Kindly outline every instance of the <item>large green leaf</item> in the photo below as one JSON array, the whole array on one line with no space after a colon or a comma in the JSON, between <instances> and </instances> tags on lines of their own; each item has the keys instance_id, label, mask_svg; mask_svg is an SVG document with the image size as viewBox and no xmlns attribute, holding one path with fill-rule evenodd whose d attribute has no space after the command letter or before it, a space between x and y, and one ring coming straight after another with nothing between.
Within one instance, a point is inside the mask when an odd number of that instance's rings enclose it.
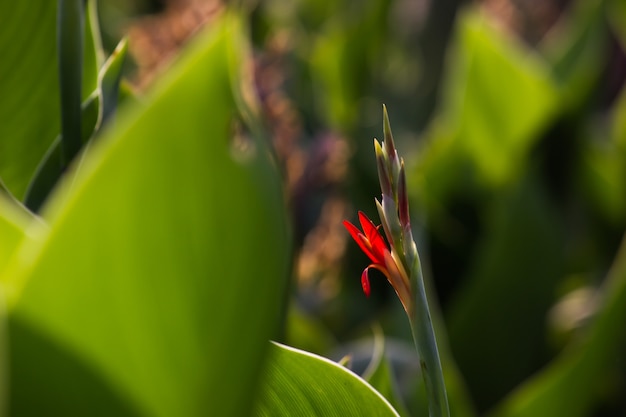
<instances>
[{"instance_id":1,"label":"large green leaf","mask_svg":"<svg viewBox=\"0 0 626 417\"><path fill-rule=\"evenodd\" d=\"M88 149L75 178L56 190L43 214L51 226L32 231L40 235L37 244L24 245L4 278L9 297L11 415L52 415L235 416L249 413L269 338L276 330L288 269L289 243L280 184L265 143L257 134L245 136L241 128L234 146L232 125L250 114L241 98L239 70L243 65L240 21L228 14L209 32L204 32L140 108L121 115L117 127Z\"/></svg>"},{"instance_id":2,"label":"large green leaf","mask_svg":"<svg viewBox=\"0 0 626 417\"><path fill-rule=\"evenodd\" d=\"M355 374L338 364L319 356L282 345L272 344L267 366L263 374L262 388L256 407L255 416L335 416L340 417L353 416L398 416L386 399Z\"/></svg>"},{"instance_id":3,"label":"large green leaf","mask_svg":"<svg viewBox=\"0 0 626 417\"><path fill-rule=\"evenodd\" d=\"M455 55L444 83L443 112L443 121L454 133L457 146L464 150L474 165L479 179L490 185L505 183L518 171L538 134L554 114L557 103L557 94L546 65L519 42L497 31L479 13L472 12L462 15L459 21Z\"/></svg>"},{"instance_id":4,"label":"large green leaf","mask_svg":"<svg viewBox=\"0 0 626 417\"><path fill-rule=\"evenodd\" d=\"M0 192L0 275L19 246L22 240L26 235L26 231L32 219L27 210L20 206L18 202Z\"/></svg>"}]
</instances>

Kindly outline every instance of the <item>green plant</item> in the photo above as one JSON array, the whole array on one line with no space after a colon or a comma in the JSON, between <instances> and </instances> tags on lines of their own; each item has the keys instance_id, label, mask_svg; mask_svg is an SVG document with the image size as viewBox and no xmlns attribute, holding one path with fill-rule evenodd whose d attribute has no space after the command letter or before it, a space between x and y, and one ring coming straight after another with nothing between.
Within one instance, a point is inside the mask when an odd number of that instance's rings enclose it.
<instances>
[{"instance_id":1,"label":"green plant","mask_svg":"<svg viewBox=\"0 0 626 417\"><path fill-rule=\"evenodd\" d=\"M114 37L98 13L151 3L84 0L36 0L25 2L0 1L0 52L0 292L0 416L77 415L164 416L237 415L449 415L501 417L621 415L625 382L623 320L626 315L626 254L623 241L626 214L626 92L610 77L626 47L624 6L617 0L576 1L561 14L554 33L526 43L493 27L490 16L473 8L449 10L444 25L435 19L448 2L433 2L422 34L398 1L377 0L362 8L349 1L246 2L223 9L181 49L148 91L139 93L128 86L129 39L104 47ZM372 263L360 277L367 301L357 287L363 256L344 244L349 235L340 225L353 206L367 208L378 182L384 198L377 204L383 231L360 214L362 230L347 226ZM383 121L384 143L371 152L369 137L379 130L379 101L391 105L395 135L393 141L386 111ZM321 265L307 282L299 270L311 245ZM371 268L386 274L402 303L390 298ZM451 42L428 38L430 26L452 29ZM272 68L254 80L250 71L262 62ZM426 98L442 87L437 107ZM357 339L374 351L363 354ZM438 58L428 47L441 44ZM409 350L413 333L418 354Z\"/></svg>"}]
</instances>

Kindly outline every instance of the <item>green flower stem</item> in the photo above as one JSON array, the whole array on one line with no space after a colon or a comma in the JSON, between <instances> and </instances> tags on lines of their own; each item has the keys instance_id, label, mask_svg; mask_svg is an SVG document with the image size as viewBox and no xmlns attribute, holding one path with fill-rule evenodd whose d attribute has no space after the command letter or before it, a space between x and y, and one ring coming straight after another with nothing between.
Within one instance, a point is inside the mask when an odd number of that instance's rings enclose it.
<instances>
[{"instance_id":1,"label":"green flower stem","mask_svg":"<svg viewBox=\"0 0 626 417\"><path fill-rule=\"evenodd\" d=\"M412 294L407 298L398 283L401 279L389 278L404 306L410 321L412 333L419 358L428 399L430 417L449 417L450 415L444 378L429 307L417 248L412 236L409 214L409 205L403 159L397 155L386 107L383 104L383 122L384 140L382 145L374 141L378 172L382 191L382 201L376 203L382 225L396 262L400 262L403 271L402 280L407 280L406 274L410 275L409 280Z\"/></svg>"},{"instance_id":2,"label":"green flower stem","mask_svg":"<svg viewBox=\"0 0 626 417\"><path fill-rule=\"evenodd\" d=\"M449 417L450 413L441 363L429 307L419 258L415 258L411 272L411 281L414 285L414 295L416 302L412 313L409 317L414 341L418 353L426 390L430 417Z\"/></svg>"}]
</instances>

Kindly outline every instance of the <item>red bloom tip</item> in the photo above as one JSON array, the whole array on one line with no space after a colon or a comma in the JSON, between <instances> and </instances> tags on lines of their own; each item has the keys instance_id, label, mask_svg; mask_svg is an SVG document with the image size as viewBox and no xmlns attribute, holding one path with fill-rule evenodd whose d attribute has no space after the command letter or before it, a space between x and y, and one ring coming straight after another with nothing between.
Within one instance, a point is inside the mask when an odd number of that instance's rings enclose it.
<instances>
[{"instance_id":1,"label":"red bloom tip","mask_svg":"<svg viewBox=\"0 0 626 417\"><path fill-rule=\"evenodd\" d=\"M402 265L396 262L379 230L380 226L376 226L363 212L358 212L359 220L363 230L361 230L347 220L343 220L343 224L365 254L369 257L372 262L363 272L361 276L361 284L365 295L369 297L370 293L370 283L368 274L370 268L377 269L383 273L395 290L407 312L411 310L411 286L406 271Z\"/></svg>"},{"instance_id":2,"label":"red bloom tip","mask_svg":"<svg viewBox=\"0 0 626 417\"><path fill-rule=\"evenodd\" d=\"M368 274L369 267L363 271L361 278L361 282L363 290L366 296L369 297L370 295L370 284Z\"/></svg>"},{"instance_id":3,"label":"red bloom tip","mask_svg":"<svg viewBox=\"0 0 626 417\"><path fill-rule=\"evenodd\" d=\"M378 263L382 260L384 260L384 252L388 250L387 245L378 230L380 226L377 227L363 212L359 211L359 220L366 237L369 243L369 248L373 255L374 256L370 256L373 262Z\"/></svg>"},{"instance_id":4,"label":"red bloom tip","mask_svg":"<svg viewBox=\"0 0 626 417\"><path fill-rule=\"evenodd\" d=\"M353 224L346 220L343 221L344 227L348 230L352 237L357 243L365 254L369 257L371 261L375 263L384 264L384 252L388 250L384 240L378 231L378 229L364 213L359 212L359 218L363 231L359 229Z\"/></svg>"}]
</instances>

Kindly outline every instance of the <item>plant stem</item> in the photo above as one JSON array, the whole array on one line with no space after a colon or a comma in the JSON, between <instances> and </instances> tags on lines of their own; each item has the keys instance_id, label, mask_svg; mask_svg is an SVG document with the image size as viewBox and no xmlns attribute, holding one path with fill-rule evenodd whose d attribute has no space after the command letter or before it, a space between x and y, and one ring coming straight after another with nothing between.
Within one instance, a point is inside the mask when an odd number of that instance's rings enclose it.
<instances>
[{"instance_id":1,"label":"plant stem","mask_svg":"<svg viewBox=\"0 0 626 417\"><path fill-rule=\"evenodd\" d=\"M419 357L422 374L424 378L430 417L449 417L450 413L441 363L429 307L419 258L416 257L411 271L412 275L411 280L415 285L415 291L416 302L413 313L409 318L414 341Z\"/></svg>"},{"instance_id":2,"label":"plant stem","mask_svg":"<svg viewBox=\"0 0 626 417\"><path fill-rule=\"evenodd\" d=\"M61 149L62 167L66 168L81 148L81 100L84 20L84 0L59 0L57 15L57 38L59 65L60 97L61 101L61 128L62 136Z\"/></svg>"}]
</instances>

